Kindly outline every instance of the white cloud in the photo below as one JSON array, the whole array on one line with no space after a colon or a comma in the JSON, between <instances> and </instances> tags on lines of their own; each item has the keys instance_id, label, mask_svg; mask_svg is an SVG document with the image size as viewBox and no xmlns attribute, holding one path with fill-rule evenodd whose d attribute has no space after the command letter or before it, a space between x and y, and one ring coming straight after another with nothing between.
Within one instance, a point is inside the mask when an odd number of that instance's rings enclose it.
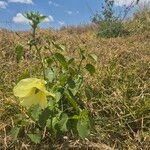
<instances>
[{"instance_id":1,"label":"white cloud","mask_svg":"<svg viewBox=\"0 0 150 150\"><path fill-rule=\"evenodd\" d=\"M60 7L58 6L60 5L52 1L47 2L50 4L48 5L52 5L56 7Z\"/></svg>"},{"instance_id":2,"label":"white cloud","mask_svg":"<svg viewBox=\"0 0 150 150\"><path fill-rule=\"evenodd\" d=\"M33 4L33 1L31 0L8 0L8 2L17 3L32 4Z\"/></svg>"},{"instance_id":3,"label":"white cloud","mask_svg":"<svg viewBox=\"0 0 150 150\"><path fill-rule=\"evenodd\" d=\"M29 23L29 20L22 15L21 13L17 13L15 17L13 17L13 22L15 23L24 24L25 22L25 24Z\"/></svg>"},{"instance_id":4,"label":"white cloud","mask_svg":"<svg viewBox=\"0 0 150 150\"><path fill-rule=\"evenodd\" d=\"M63 26L65 23L64 21L58 21L59 25Z\"/></svg>"},{"instance_id":5,"label":"white cloud","mask_svg":"<svg viewBox=\"0 0 150 150\"><path fill-rule=\"evenodd\" d=\"M137 0L115 0L115 5L120 6L124 6L124 5L128 6L132 4L132 3L135 4L137 3ZM144 4L146 4L150 2L150 0L140 0L139 3L139 5Z\"/></svg>"},{"instance_id":6,"label":"white cloud","mask_svg":"<svg viewBox=\"0 0 150 150\"><path fill-rule=\"evenodd\" d=\"M49 15L49 17L48 17L50 22L53 22L54 20L53 16Z\"/></svg>"},{"instance_id":7,"label":"white cloud","mask_svg":"<svg viewBox=\"0 0 150 150\"><path fill-rule=\"evenodd\" d=\"M3 1L0 1L0 8L1 8L5 9L7 5L7 3Z\"/></svg>"},{"instance_id":8,"label":"white cloud","mask_svg":"<svg viewBox=\"0 0 150 150\"><path fill-rule=\"evenodd\" d=\"M69 15L75 15L81 13L78 11L73 12L69 10L68 10L67 13Z\"/></svg>"},{"instance_id":9,"label":"white cloud","mask_svg":"<svg viewBox=\"0 0 150 150\"><path fill-rule=\"evenodd\" d=\"M69 15L72 15L73 12L71 11L67 11L68 16Z\"/></svg>"}]
</instances>

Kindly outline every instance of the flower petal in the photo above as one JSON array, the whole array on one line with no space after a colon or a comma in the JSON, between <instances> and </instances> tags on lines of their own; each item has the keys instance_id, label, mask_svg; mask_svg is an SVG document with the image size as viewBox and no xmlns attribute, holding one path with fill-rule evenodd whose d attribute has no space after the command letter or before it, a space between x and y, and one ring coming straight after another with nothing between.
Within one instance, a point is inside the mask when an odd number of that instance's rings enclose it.
<instances>
[{"instance_id":1,"label":"flower petal","mask_svg":"<svg viewBox=\"0 0 150 150\"><path fill-rule=\"evenodd\" d=\"M21 105L28 108L32 106L33 105L34 105L38 104L37 100L35 96L35 94L31 95L27 97L20 98L20 101Z\"/></svg>"},{"instance_id":2,"label":"flower petal","mask_svg":"<svg viewBox=\"0 0 150 150\"><path fill-rule=\"evenodd\" d=\"M30 95L34 92L34 88L36 88L44 92L46 90L45 87L46 81L40 79L34 78L26 78L28 79L24 79L20 81L19 82L14 88L13 91L15 96L22 98L22 97L26 97Z\"/></svg>"},{"instance_id":3,"label":"flower petal","mask_svg":"<svg viewBox=\"0 0 150 150\"><path fill-rule=\"evenodd\" d=\"M33 105L37 105L37 104L43 109L47 107L47 99L45 93L41 92L36 93L38 94L33 94L27 97L20 98L21 104L23 106L28 108L32 106Z\"/></svg>"},{"instance_id":4,"label":"flower petal","mask_svg":"<svg viewBox=\"0 0 150 150\"><path fill-rule=\"evenodd\" d=\"M40 91L37 95L37 99L39 106L43 109L47 107L47 99L45 93L41 92Z\"/></svg>"},{"instance_id":5,"label":"flower petal","mask_svg":"<svg viewBox=\"0 0 150 150\"><path fill-rule=\"evenodd\" d=\"M30 87L28 88L26 85L25 87L21 85L20 84L22 83L18 84L14 87L13 91L15 96L18 97L22 98L20 97L26 97L30 95L35 91L34 88Z\"/></svg>"},{"instance_id":6,"label":"flower petal","mask_svg":"<svg viewBox=\"0 0 150 150\"><path fill-rule=\"evenodd\" d=\"M39 104L40 107L43 108L47 107L47 100L46 96L50 96L54 97L56 96L52 93L47 91L45 86L46 82L46 81L40 79L34 78L26 78L28 79L24 79L20 81L19 82L14 88L13 91L15 96L19 97L20 101L21 101L21 105L27 107L32 107L30 106Z\"/></svg>"}]
</instances>

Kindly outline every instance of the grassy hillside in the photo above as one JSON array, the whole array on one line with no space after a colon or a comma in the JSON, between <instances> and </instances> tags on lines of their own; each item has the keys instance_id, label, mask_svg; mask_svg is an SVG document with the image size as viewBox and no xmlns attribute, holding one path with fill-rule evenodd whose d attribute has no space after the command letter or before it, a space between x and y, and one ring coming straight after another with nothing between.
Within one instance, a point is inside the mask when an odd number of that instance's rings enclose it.
<instances>
[{"instance_id":1,"label":"grassy hillside","mask_svg":"<svg viewBox=\"0 0 150 150\"><path fill-rule=\"evenodd\" d=\"M76 57L77 55L77 49L81 48L89 52L95 53L98 57L98 61L95 65L97 70L95 75L91 77L89 74L84 73L87 91L82 91L87 94L87 98L85 104L90 111L93 118L94 128L87 140L79 140L75 137L68 137L69 139L63 141L55 141L56 149L61 146L67 146L73 149L87 149L88 146L94 149L109 149L109 147L116 149L125 149L136 150L140 149L147 150L150 148L150 41L149 18L149 13L137 15L133 20L125 23L125 27L130 31L130 35L123 37L105 39L97 37L97 27L94 25L90 25L79 27L71 27L63 28L58 31L48 30L38 30L38 36L42 37L41 44L45 43L44 38L49 36L58 43L65 45L66 49L66 55ZM30 52L27 43L30 33L24 32L15 33L1 30L0 33L0 107L0 147L3 149L22 149L20 148L29 145L28 149L35 149L41 147L41 149L47 149L48 145L52 145L46 140L42 141L41 145L32 144L29 140L23 137L15 142L14 144L11 137L9 134L11 129L14 125L14 120L20 109L13 94L12 89L19 79L23 77L28 71L32 77L36 74L40 77L39 70L39 63L36 58L35 51ZM15 47L18 43L24 45L25 49L25 53L24 56L19 63L16 63ZM51 53L43 51L43 56L47 56Z\"/></svg>"}]
</instances>

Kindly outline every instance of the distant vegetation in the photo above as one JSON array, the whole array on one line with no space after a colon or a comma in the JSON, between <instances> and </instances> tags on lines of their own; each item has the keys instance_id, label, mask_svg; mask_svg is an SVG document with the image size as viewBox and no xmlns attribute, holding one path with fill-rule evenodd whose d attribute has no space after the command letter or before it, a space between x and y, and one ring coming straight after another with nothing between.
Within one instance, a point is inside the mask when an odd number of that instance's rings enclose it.
<instances>
[{"instance_id":1,"label":"distant vegetation","mask_svg":"<svg viewBox=\"0 0 150 150\"><path fill-rule=\"evenodd\" d=\"M26 13L25 16L30 20L31 26L31 32L20 32L0 31L0 128L0 148L5 149L61 149L95 149L124 149L139 150L137 149L149 150L150 146L150 63L150 27L150 11L145 9L136 13L133 18L122 22L117 18L113 16L112 7L114 3L106 0L107 5L104 9L102 16L97 20L93 20L98 26L94 24L76 27L64 27L58 31L50 30L39 30L39 23L46 17L35 12ZM129 32L128 36L124 36Z\"/></svg>"},{"instance_id":2,"label":"distant vegetation","mask_svg":"<svg viewBox=\"0 0 150 150\"><path fill-rule=\"evenodd\" d=\"M129 29L127 27L126 29L124 24L126 17L131 10L132 10L135 5L136 7L135 3L131 3L131 5L124 7L124 11L117 16L114 11L114 0L105 0L102 8L102 12L96 13L92 18L92 22L96 24L99 27L97 35L100 37L107 38L123 36L129 35L130 33ZM148 19L144 18L144 17L147 17L143 14L139 15L144 19L138 17L138 22L136 22L134 28L143 28L147 28L148 26L147 22L143 22ZM148 14L148 13L145 7L144 13ZM136 4L138 4L139 1L138 0ZM150 6L146 7L149 8L149 7ZM138 13L136 14L137 16L138 14ZM140 13L142 12L138 12ZM146 29L142 29L144 30Z\"/></svg>"},{"instance_id":3,"label":"distant vegetation","mask_svg":"<svg viewBox=\"0 0 150 150\"><path fill-rule=\"evenodd\" d=\"M105 0L104 3L103 9L101 13L99 13L95 14L93 18L92 17L92 22L96 23L99 27L99 30L97 35L104 38L108 38L122 36L129 34L128 33L127 29L126 31L125 29L122 21L123 21L119 16L115 16L115 13L113 9L114 7L114 2L113 0L109 1L111 0ZM123 16L125 17L124 14Z\"/></svg>"}]
</instances>

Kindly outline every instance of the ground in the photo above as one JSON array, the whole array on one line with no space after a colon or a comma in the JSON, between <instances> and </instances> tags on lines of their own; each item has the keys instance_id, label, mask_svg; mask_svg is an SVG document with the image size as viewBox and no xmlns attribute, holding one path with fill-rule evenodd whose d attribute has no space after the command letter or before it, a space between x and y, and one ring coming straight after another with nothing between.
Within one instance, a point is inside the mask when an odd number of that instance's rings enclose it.
<instances>
[{"instance_id":1,"label":"ground","mask_svg":"<svg viewBox=\"0 0 150 150\"><path fill-rule=\"evenodd\" d=\"M67 50L66 56L67 55L75 56L77 48L81 47L89 52L95 53L98 57L98 62L95 64L97 69L95 76L89 78L89 75L85 75L86 84L90 86L93 94L88 97L87 105L94 118L94 130L91 134L90 137L84 140L72 139L68 139L60 143L56 141L56 147L64 149L90 149L125 149L136 150L140 149L147 150L150 148L150 75L150 30L145 30L141 32L132 33L131 35L115 38L110 38L108 39L97 37L97 28L94 24L81 27L73 27L63 28L59 31L47 30L38 30L38 37L44 37L49 36L58 43L64 44ZM26 44L30 33L28 32L17 32L17 33L4 30L0 30L0 88L0 146L3 150L12 145L12 140L9 134L10 130L14 125L14 116L17 112L18 107L14 96L13 95L12 89L19 78L29 68L31 74L38 72L37 68L38 64L34 51L30 53L29 48ZM31 143L26 139L21 139L15 146L20 149L27 146L30 149L36 149L45 146L43 149L47 149L46 147L50 145L47 141L43 141L43 144L39 145L35 145ZM22 59L20 63L16 63L15 52L14 48L18 43L24 45L25 49L24 57ZM44 57L51 54L43 52ZM40 44L44 44L43 40Z\"/></svg>"}]
</instances>

